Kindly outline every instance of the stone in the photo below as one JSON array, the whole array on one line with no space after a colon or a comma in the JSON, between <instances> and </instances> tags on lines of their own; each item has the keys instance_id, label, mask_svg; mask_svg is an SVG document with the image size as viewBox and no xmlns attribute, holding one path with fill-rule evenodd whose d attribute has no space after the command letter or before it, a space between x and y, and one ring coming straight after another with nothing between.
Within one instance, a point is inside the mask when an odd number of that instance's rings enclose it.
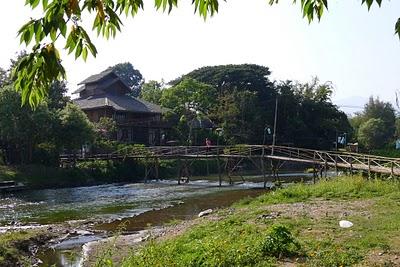
<instances>
[{"instance_id":1,"label":"stone","mask_svg":"<svg viewBox=\"0 0 400 267\"><path fill-rule=\"evenodd\" d=\"M77 230L76 233L77 235L86 236L93 235L95 234L89 231L83 230Z\"/></svg>"},{"instance_id":2,"label":"stone","mask_svg":"<svg viewBox=\"0 0 400 267\"><path fill-rule=\"evenodd\" d=\"M349 221L345 220L341 220L340 222L339 220L339 226L342 228L349 228L353 226L353 223Z\"/></svg>"},{"instance_id":3,"label":"stone","mask_svg":"<svg viewBox=\"0 0 400 267\"><path fill-rule=\"evenodd\" d=\"M208 210L201 211L198 215L198 217L203 217L208 215L212 213L214 211L211 209L206 209Z\"/></svg>"}]
</instances>

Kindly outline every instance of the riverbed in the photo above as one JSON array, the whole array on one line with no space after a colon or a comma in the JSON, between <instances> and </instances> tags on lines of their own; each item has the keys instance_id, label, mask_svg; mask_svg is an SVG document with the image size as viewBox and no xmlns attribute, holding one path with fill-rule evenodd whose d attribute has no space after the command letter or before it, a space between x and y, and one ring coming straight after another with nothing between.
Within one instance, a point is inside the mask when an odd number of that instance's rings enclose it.
<instances>
[{"instance_id":1,"label":"riverbed","mask_svg":"<svg viewBox=\"0 0 400 267\"><path fill-rule=\"evenodd\" d=\"M196 216L202 210L219 208L228 206L237 201L249 197L254 197L265 191L262 183L256 183L248 182L232 186L224 183L220 188L216 182L201 180L193 181L188 184L178 185L173 181L153 181L148 183L114 184L86 187L27 191L1 196L0 201L0 230L8 227L12 228L62 224L73 225L75 229L67 230L69 237L40 252L39 257L43 262L42 266L52 265L77 267L82 266L82 246L86 243L101 239L111 235L117 231L121 234L129 234L136 233L146 228L158 226L174 221L187 220ZM71 236L72 231L78 232ZM85 226L83 230L78 226Z\"/></svg>"}]
</instances>

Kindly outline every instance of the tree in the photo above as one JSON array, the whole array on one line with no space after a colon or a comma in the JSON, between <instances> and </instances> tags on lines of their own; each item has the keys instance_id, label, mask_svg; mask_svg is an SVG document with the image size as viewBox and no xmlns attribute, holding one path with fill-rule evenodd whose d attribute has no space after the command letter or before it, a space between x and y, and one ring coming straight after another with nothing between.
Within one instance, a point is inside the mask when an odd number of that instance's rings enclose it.
<instances>
[{"instance_id":1,"label":"tree","mask_svg":"<svg viewBox=\"0 0 400 267\"><path fill-rule=\"evenodd\" d=\"M164 89L162 93L161 102L162 105L173 110L179 114L183 113L184 111L199 112L206 114L208 114L212 106L216 103L215 101L217 96L216 89L210 85L200 82L190 78L184 79L176 85L169 88Z\"/></svg>"},{"instance_id":2,"label":"tree","mask_svg":"<svg viewBox=\"0 0 400 267\"><path fill-rule=\"evenodd\" d=\"M219 97L219 101L214 110L212 118L223 128L223 135L225 142L230 144L247 143L260 143L260 138L262 138L262 131L259 133L259 126L263 126L262 121L262 114L257 104L258 100L258 96L256 92L246 91L236 91Z\"/></svg>"},{"instance_id":3,"label":"tree","mask_svg":"<svg viewBox=\"0 0 400 267\"><path fill-rule=\"evenodd\" d=\"M339 110L331 101L331 97L333 90L332 84L328 82L322 83L319 82L318 78L313 78L312 81L304 84L288 81L278 84L279 98L278 113L278 117L284 119L278 119L277 130L278 133L277 138L280 143L290 143L298 146L319 148L322 149L330 149L335 141L337 134L344 132L351 136L352 132L352 128L345 113Z\"/></svg>"},{"instance_id":4,"label":"tree","mask_svg":"<svg viewBox=\"0 0 400 267\"><path fill-rule=\"evenodd\" d=\"M385 134L386 138L392 137L395 131L395 111L391 103L387 102L381 101L377 98L370 97L368 102L365 106L363 113L364 118L367 119L373 118L380 119L383 121L385 130Z\"/></svg>"},{"instance_id":5,"label":"tree","mask_svg":"<svg viewBox=\"0 0 400 267\"><path fill-rule=\"evenodd\" d=\"M13 58L10 59L10 65L9 69L6 69L0 68L0 88L5 86L8 85L12 84L13 80L12 75L12 71L19 63L21 59L27 55L26 51L24 50L23 50L18 53L17 54L15 59Z\"/></svg>"},{"instance_id":6,"label":"tree","mask_svg":"<svg viewBox=\"0 0 400 267\"><path fill-rule=\"evenodd\" d=\"M117 126L116 121L111 118L107 117L101 117L97 123L95 123L95 128L100 138L110 139L116 134L117 130Z\"/></svg>"},{"instance_id":7,"label":"tree","mask_svg":"<svg viewBox=\"0 0 400 267\"><path fill-rule=\"evenodd\" d=\"M385 126L384 120L380 119L372 118L361 124L361 125L359 129L358 138L359 141L365 148L370 149L382 148L387 142L388 140L386 135L385 137L385 132L383 131Z\"/></svg>"},{"instance_id":8,"label":"tree","mask_svg":"<svg viewBox=\"0 0 400 267\"><path fill-rule=\"evenodd\" d=\"M83 145L89 142L93 141L95 135L94 126L89 120L86 115L79 107L72 103L68 103L64 109L59 112L60 122L60 126L58 135L60 136L60 145L67 149L79 149Z\"/></svg>"},{"instance_id":9,"label":"tree","mask_svg":"<svg viewBox=\"0 0 400 267\"><path fill-rule=\"evenodd\" d=\"M153 81L155 80L151 80L148 82L144 83L140 92L140 96L139 97L143 99L152 103L159 104L161 104L162 90L163 86L164 86L163 82Z\"/></svg>"},{"instance_id":10,"label":"tree","mask_svg":"<svg viewBox=\"0 0 400 267\"><path fill-rule=\"evenodd\" d=\"M8 161L11 163L27 163L32 162L35 147L40 143L48 140L52 141L53 132L55 121L52 113L48 109L45 103L40 105L33 111L27 106L21 108L21 96L10 85L0 89L0 140L3 146L3 149L6 150Z\"/></svg>"},{"instance_id":11,"label":"tree","mask_svg":"<svg viewBox=\"0 0 400 267\"><path fill-rule=\"evenodd\" d=\"M124 63L120 63L108 68L109 69L113 69L116 74L131 88L131 92L130 95L134 97L138 97L140 94L141 87L144 81L144 79L142 75L139 70L135 69L131 63L130 62L126 62Z\"/></svg>"},{"instance_id":12,"label":"tree","mask_svg":"<svg viewBox=\"0 0 400 267\"><path fill-rule=\"evenodd\" d=\"M10 81L6 70L2 68L0 68L0 88L4 87L5 85L9 84Z\"/></svg>"},{"instance_id":13,"label":"tree","mask_svg":"<svg viewBox=\"0 0 400 267\"><path fill-rule=\"evenodd\" d=\"M51 89L47 97L47 102L46 100L49 109L57 110L58 109L62 109L71 101L70 97L66 95L68 91L68 89L65 81L56 81L51 85Z\"/></svg>"},{"instance_id":14,"label":"tree","mask_svg":"<svg viewBox=\"0 0 400 267\"><path fill-rule=\"evenodd\" d=\"M210 112L216 103L217 93L215 88L207 84L202 83L190 78L185 78L173 87L162 89L162 95L160 101L162 106L170 109L179 120L175 129L176 136L183 141L191 142L192 140L193 120L201 121L205 118L210 117Z\"/></svg>"},{"instance_id":15,"label":"tree","mask_svg":"<svg viewBox=\"0 0 400 267\"><path fill-rule=\"evenodd\" d=\"M243 91L247 90L252 91L258 91L261 93L266 92L273 86L268 77L271 73L268 67L252 64L241 64L239 65L230 65L208 66L197 69L175 80L170 82L170 84L174 84L179 83L182 79L189 78L194 79L200 82L208 84L216 88L220 95L233 90Z\"/></svg>"},{"instance_id":16,"label":"tree","mask_svg":"<svg viewBox=\"0 0 400 267\"><path fill-rule=\"evenodd\" d=\"M396 133L396 120L395 111L391 103L382 101L377 98L370 97L369 101L365 106L363 111L352 118L352 123L357 133L357 139L362 143L361 139L365 141L366 139L366 134L370 139L365 142L369 148L377 148L377 143L370 140L374 140L371 136L371 134L367 134L368 131L373 131L370 129L376 129L372 127L378 125L375 121L368 124L366 123L372 119L379 119L383 126L379 129L379 133L380 134L376 133L381 139L379 143L381 146L385 145L393 138ZM368 145L371 143L372 142L372 145ZM363 128L367 127L367 129Z\"/></svg>"},{"instance_id":17,"label":"tree","mask_svg":"<svg viewBox=\"0 0 400 267\"><path fill-rule=\"evenodd\" d=\"M119 1L114 0L104 1L82 0L66 0L62 1L56 0L27 0L26 3L30 5L32 9L36 9L41 1L43 8L43 17L36 19L30 19L18 32L21 42L28 45L32 42L36 42L31 52L23 58L14 71L15 80L14 87L21 92L22 103L28 103L35 108L46 96L53 81L65 79L65 71L61 63L61 59L55 43L62 35L66 40L65 48L70 53L74 53L75 58L82 57L85 61L89 52L95 57L98 51L83 26L89 18L93 19L93 30L107 39L115 36L122 26L121 13L134 17L143 6L143 0ZM311 22L315 17L320 20L324 12L328 7L328 0L304 0L298 1L294 0L293 3L300 3L303 15ZM219 0L196 0L192 2L196 13L205 18L218 12ZM178 0L155 0L155 7L169 12L178 5ZM361 0L369 9L373 3L381 4L383 0ZM400 18L395 25L395 33L400 36ZM277 4L279 0L268 0L269 5ZM94 14L94 18L87 15L85 14Z\"/></svg>"}]
</instances>

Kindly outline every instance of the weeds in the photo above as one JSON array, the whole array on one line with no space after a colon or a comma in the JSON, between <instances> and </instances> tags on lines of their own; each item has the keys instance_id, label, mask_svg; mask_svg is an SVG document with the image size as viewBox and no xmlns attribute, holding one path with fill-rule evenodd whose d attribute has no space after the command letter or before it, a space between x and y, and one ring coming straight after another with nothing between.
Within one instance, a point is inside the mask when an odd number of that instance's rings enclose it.
<instances>
[{"instance_id":1,"label":"weeds","mask_svg":"<svg viewBox=\"0 0 400 267\"><path fill-rule=\"evenodd\" d=\"M264 255L268 256L272 256L278 258L287 257L299 254L301 247L298 241L294 237L287 227L282 225L274 225L271 229L265 240L262 245L262 251Z\"/></svg>"}]
</instances>

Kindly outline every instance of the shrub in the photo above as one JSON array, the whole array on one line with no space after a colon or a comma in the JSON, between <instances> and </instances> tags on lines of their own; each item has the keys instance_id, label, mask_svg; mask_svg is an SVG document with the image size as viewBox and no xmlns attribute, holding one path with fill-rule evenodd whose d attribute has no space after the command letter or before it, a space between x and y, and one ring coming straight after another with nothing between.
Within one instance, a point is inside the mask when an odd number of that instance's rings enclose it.
<instances>
[{"instance_id":1,"label":"shrub","mask_svg":"<svg viewBox=\"0 0 400 267\"><path fill-rule=\"evenodd\" d=\"M288 256L297 255L301 247L297 240L293 236L287 227L282 225L273 225L262 245L262 251L265 256L271 256L275 257L280 258Z\"/></svg>"}]
</instances>

